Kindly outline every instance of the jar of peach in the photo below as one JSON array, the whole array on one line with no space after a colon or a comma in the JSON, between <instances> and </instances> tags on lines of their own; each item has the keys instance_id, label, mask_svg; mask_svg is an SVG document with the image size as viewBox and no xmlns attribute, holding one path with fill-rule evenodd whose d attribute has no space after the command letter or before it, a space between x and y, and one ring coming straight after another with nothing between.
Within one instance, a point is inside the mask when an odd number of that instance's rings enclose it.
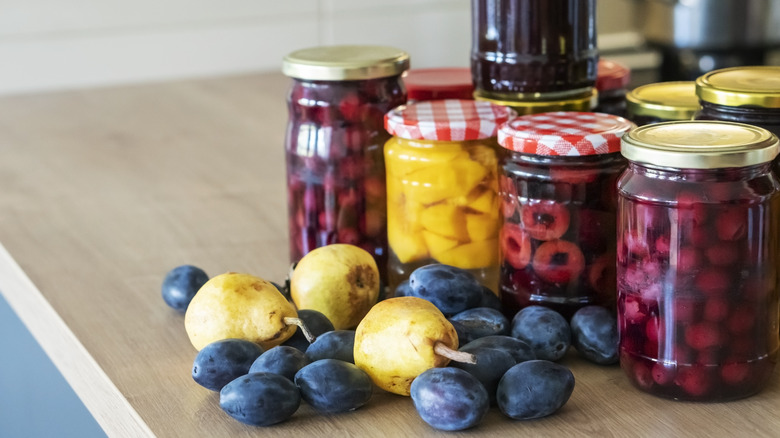
<instances>
[{"instance_id":1,"label":"jar of peach","mask_svg":"<svg viewBox=\"0 0 780 438\"><path fill-rule=\"evenodd\" d=\"M498 232L500 224L497 175L498 151L496 133L499 125L509 120L513 112L506 107L470 100L436 100L409 104L390 111L385 118L385 127L393 137L386 144L384 149L387 178L387 222L390 253L388 267L390 291L409 276L415 268L431 263L443 263L471 271L486 286L496 292L498 284Z\"/></svg>"},{"instance_id":2,"label":"jar of peach","mask_svg":"<svg viewBox=\"0 0 780 438\"><path fill-rule=\"evenodd\" d=\"M728 122L687 121L662 123L640 127L623 137L622 152L630 164L618 183L619 198L617 272L620 364L633 384L641 390L666 398L696 401L723 401L746 397L762 390L773 372L778 352L778 269L780 241L780 183L769 167L778 152L778 138L768 131L751 125Z\"/></svg>"},{"instance_id":3,"label":"jar of peach","mask_svg":"<svg viewBox=\"0 0 780 438\"><path fill-rule=\"evenodd\" d=\"M502 303L506 314L513 315L517 310L530 305L545 305L568 317L581 307L592 304L613 307L615 302L615 254L616 246L615 221L617 209L616 180L627 164L619 152L621 137L636 125L621 117L600 113L576 112L551 112L519 117L501 127L498 134L498 142L507 151L500 164L499 187L503 223L500 234L500 287Z\"/></svg>"}]
</instances>

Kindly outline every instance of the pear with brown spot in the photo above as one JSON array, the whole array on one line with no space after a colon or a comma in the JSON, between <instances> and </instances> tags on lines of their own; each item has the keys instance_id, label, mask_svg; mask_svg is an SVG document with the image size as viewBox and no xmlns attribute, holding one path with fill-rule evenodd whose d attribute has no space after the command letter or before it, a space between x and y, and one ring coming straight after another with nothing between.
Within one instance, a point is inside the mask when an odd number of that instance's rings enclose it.
<instances>
[{"instance_id":1,"label":"pear with brown spot","mask_svg":"<svg viewBox=\"0 0 780 438\"><path fill-rule=\"evenodd\" d=\"M215 341L231 338L244 339L269 349L282 343L294 334L297 324L302 329L304 334L310 342L314 339L297 316L296 309L278 290L273 284L261 278L248 274L229 272L214 277L204 284L198 291L187 308L185 316L185 329L193 346L198 350Z\"/></svg>"},{"instance_id":2,"label":"pear with brown spot","mask_svg":"<svg viewBox=\"0 0 780 438\"><path fill-rule=\"evenodd\" d=\"M456 351L458 347L458 338L454 327L436 307L428 301L417 297L398 297L385 300L374 306L357 327L354 348L354 360L356 365L368 374L377 386L392 393L409 396L411 383L420 374L433 367L445 367L452 359L461 362L475 363L475 357L468 353Z\"/></svg>"},{"instance_id":3,"label":"pear with brown spot","mask_svg":"<svg viewBox=\"0 0 780 438\"><path fill-rule=\"evenodd\" d=\"M380 289L378 268L371 254L359 247L347 244L331 244L311 251L302 258L295 267L290 278L290 296L298 309L309 309L319 311L329 319L337 330L355 328L368 311L377 301Z\"/></svg>"}]
</instances>

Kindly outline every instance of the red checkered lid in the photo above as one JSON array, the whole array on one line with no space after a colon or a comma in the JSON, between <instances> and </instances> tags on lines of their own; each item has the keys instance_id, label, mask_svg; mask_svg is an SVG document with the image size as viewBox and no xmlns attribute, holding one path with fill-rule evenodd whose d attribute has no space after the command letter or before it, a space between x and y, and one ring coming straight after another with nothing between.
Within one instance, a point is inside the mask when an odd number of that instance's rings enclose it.
<instances>
[{"instance_id":1,"label":"red checkered lid","mask_svg":"<svg viewBox=\"0 0 780 438\"><path fill-rule=\"evenodd\" d=\"M509 108L482 101L449 99L413 103L395 108L385 115L385 128L390 134L404 139L421 140L460 141L483 139L495 137L499 126L513 116L514 112Z\"/></svg>"},{"instance_id":2,"label":"red checkered lid","mask_svg":"<svg viewBox=\"0 0 780 438\"><path fill-rule=\"evenodd\" d=\"M498 134L498 143L505 148L518 152L538 155L577 156L602 154L620 151L621 136L637 125L624 118L602 113L578 112L550 112L519 117L500 127Z\"/></svg>"}]
</instances>

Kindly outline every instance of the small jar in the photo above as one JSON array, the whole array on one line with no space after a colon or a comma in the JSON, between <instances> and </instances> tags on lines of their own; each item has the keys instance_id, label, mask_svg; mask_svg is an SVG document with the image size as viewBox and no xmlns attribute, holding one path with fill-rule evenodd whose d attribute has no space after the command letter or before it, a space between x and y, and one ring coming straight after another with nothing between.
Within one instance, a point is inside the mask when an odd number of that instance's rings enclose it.
<instances>
[{"instance_id":1,"label":"small jar","mask_svg":"<svg viewBox=\"0 0 780 438\"><path fill-rule=\"evenodd\" d=\"M617 209L616 182L627 163L619 152L621 136L635 126L628 119L601 113L569 112L554 112L519 117L501 127L497 138L506 151L499 163L499 189L503 222L500 237L500 292L505 313L512 316L520 309L529 305L543 305L554 309L568 318L579 308L590 304L614 307L616 292L614 271L616 246L615 221Z\"/></svg>"},{"instance_id":2,"label":"small jar","mask_svg":"<svg viewBox=\"0 0 780 438\"><path fill-rule=\"evenodd\" d=\"M386 130L395 136L385 144L385 158L387 173L388 240L390 249L389 284L391 291L418 267L437 262L454 266L471 271L485 285L497 293L498 273L498 232L499 228L496 131L499 125L509 119L512 113L508 108L471 100L441 100L415 103L394 109L386 115Z\"/></svg>"},{"instance_id":3,"label":"small jar","mask_svg":"<svg viewBox=\"0 0 780 438\"><path fill-rule=\"evenodd\" d=\"M600 59L598 63L598 74L596 82L596 88L598 92L598 105L593 111L626 117L626 101L627 87L631 79L630 68L619 62L604 59Z\"/></svg>"},{"instance_id":4,"label":"small jar","mask_svg":"<svg viewBox=\"0 0 780 438\"><path fill-rule=\"evenodd\" d=\"M623 138L622 153L629 161L629 166L618 182L619 200L617 278L620 364L634 385L642 390L666 398L697 401L724 401L750 396L763 388L772 374L778 353L778 288L780 183L769 167L779 148L777 137L762 128L729 122L690 121L655 124L638 128Z\"/></svg>"},{"instance_id":5,"label":"small jar","mask_svg":"<svg viewBox=\"0 0 780 438\"><path fill-rule=\"evenodd\" d=\"M596 44L596 0L559 0L551 1L529 0L472 0L472 34L471 67L476 96L500 100L529 100L541 94L567 92L581 93L594 86L597 75L598 50Z\"/></svg>"},{"instance_id":6,"label":"small jar","mask_svg":"<svg viewBox=\"0 0 780 438\"><path fill-rule=\"evenodd\" d=\"M780 66L747 66L716 70L699 77L696 81L696 93L700 100L701 109L694 117L698 120L715 120L745 123L761 127L780 137ZM776 159L773 167L776 173L780 170L780 162Z\"/></svg>"},{"instance_id":7,"label":"small jar","mask_svg":"<svg viewBox=\"0 0 780 438\"><path fill-rule=\"evenodd\" d=\"M389 47L367 46L330 46L305 49L294 52L284 58L283 73L292 78L293 83L288 95L289 118L286 137L286 154L288 197L290 256L293 263L315 248L334 243L347 243L360 246L374 256L383 280L385 280L387 250L386 231L386 198L383 147L389 136L383 128L384 113L406 101L407 97L400 75L409 67L409 56L403 51Z\"/></svg>"},{"instance_id":8,"label":"small jar","mask_svg":"<svg viewBox=\"0 0 780 438\"><path fill-rule=\"evenodd\" d=\"M449 68L410 69L402 77L408 93L409 102L451 99L472 99L474 89L469 68L450 67Z\"/></svg>"},{"instance_id":9,"label":"small jar","mask_svg":"<svg viewBox=\"0 0 780 438\"><path fill-rule=\"evenodd\" d=\"M699 100L696 94L694 81L671 81L648 84L638 87L627 94L627 117L639 126L668 121L676 121L691 120L700 108Z\"/></svg>"}]
</instances>

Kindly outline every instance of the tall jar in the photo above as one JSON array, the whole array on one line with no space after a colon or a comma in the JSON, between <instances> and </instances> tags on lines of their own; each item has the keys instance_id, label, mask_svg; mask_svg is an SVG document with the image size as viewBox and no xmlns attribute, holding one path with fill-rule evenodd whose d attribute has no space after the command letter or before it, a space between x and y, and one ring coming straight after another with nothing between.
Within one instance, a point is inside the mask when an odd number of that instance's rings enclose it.
<instances>
[{"instance_id":1,"label":"tall jar","mask_svg":"<svg viewBox=\"0 0 780 438\"><path fill-rule=\"evenodd\" d=\"M594 86L597 75L598 50L596 44L596 0L472 0L472 38L471 65L476 97L501 100L537 100L540 94L553 93L574 95L583 93Z\"/></svg>"},{"instance_id":2,"label":"tall jar","mask_svg":"<svg viewBox=\"0 0 780 438\"><path fill-rule=\"evenodd\" d=\"M293 52L284 58L283 73L294 79L288 95L289 122L287 126L286 143L290 256L293 263L315 248L334 243L346 243L359 246L374 256L382 279L386 280L387 247L386 232L386 197L383 146L389 136L383 128L383 117L387 111L406 102L407 95L400 76L409 66L409 54L395 48L376 46L330 46L305 49Z\"/></svg>"},{"instance_id":3,"label":"tall jar","mask_svg":"<svg viewBox=\"0 0 780 438\"><path fill-rule=\"evenodd\" d=\"M694 81L670 81L647 84L631 90L626 96L627 104L627 117L639 126L662 122L691 120L700 108L699 100L696 94Z\"/></svg>"},{"instance_id":4,"label":"tall jar","mask_svg":"<svg viewBox=\"0 0 780 438\"><path fill-rule=\"evenodd\" d=\"M392 291L418 267L437 262L469 270L486 286L497 293L498 279L498 235L499 225L496 133L499 125L509 119L513 113L508 108L471 100L440 100L414 103L394 109L386 115L386 130L394 136L385 144L385 158L387 171L389 263L389 285Z\"/></svg>"},{"instance_id":5,"label":"tall jar","mask_svg":"<svg viewBox=\"0 0 780 438\"><path fill-rule=\"evenodd\" d=\"M499 143L505 150L500 162L499 181L502 222L499 259L501 264L500 285L502 303L507 316L528 305L542 305L552 308L569 318L578 308L591 304L614 307L616 294L615 275L615 220L617 209L616 180L627 164L620 153L620 137L635 126L625 118L601 113L568 112L553 112L519 117L501 127L498 136Z\"/></svg>"},{"instance_id":6,"label":"tall jar","mask_svg":"<svg viewBox=\"0 0 780 438\"><path fill-rule=\"evenodd\" d=\"M691 121L662 123L638 128L623 138L622 151L630 165L618 182L619 199L618 232L618 323L621 366L635 386L644 391L666 398L697 401L723 401L750 396L763 388L774 370L778 349L778 263L780 255L780 183L769 167L778 152L778 139L767 130L749 125L726 122Z\"/></svg>"},{"instance_id":7,"label":"tall jar","mask_svg":"<svg viewBox=\"0 0 780 438\"><path fill-rule=\"evenodd\" d=\"M696 92L701 104L701 110L694 116L698 120L715 120L745 123L764 128L780 137L780 66L747 66L716 70L699 77L696 81ZM780 170L780 163L776 159L773 167L776 173Z\"/></svg>"}]
</instances>

